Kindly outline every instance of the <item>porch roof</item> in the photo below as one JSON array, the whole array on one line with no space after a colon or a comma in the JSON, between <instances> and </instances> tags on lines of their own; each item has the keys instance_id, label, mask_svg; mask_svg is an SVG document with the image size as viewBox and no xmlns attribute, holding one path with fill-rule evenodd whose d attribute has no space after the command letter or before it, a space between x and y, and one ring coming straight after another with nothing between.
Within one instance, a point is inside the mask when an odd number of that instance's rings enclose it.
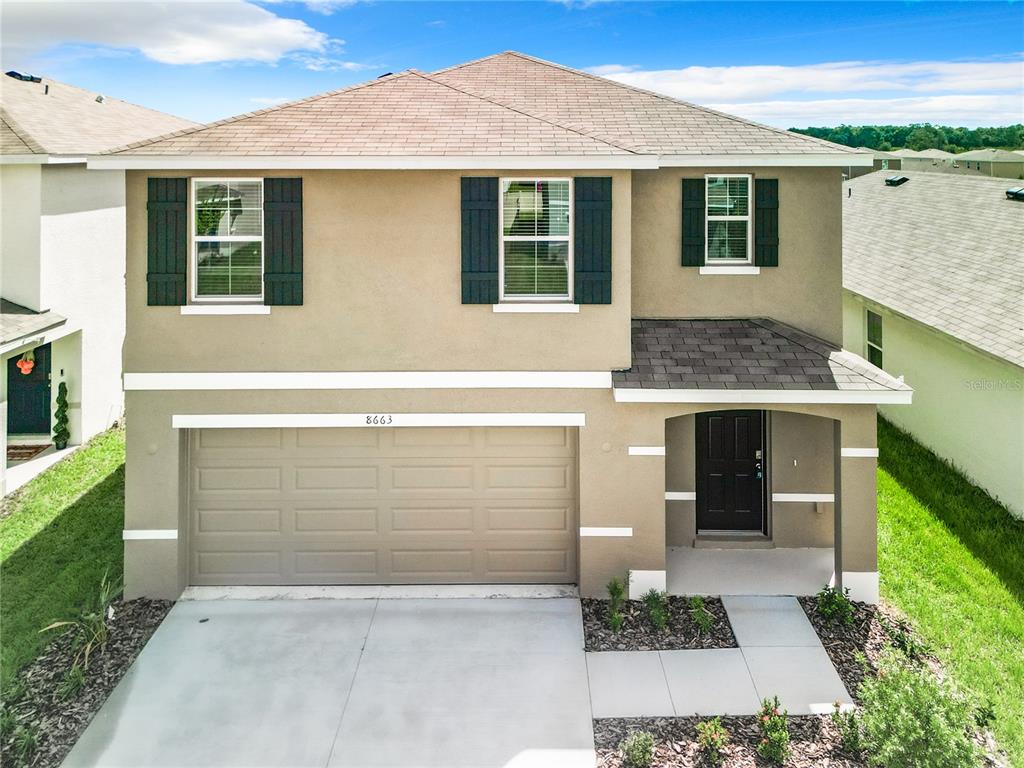
<instances>
[{"instance_id":1,"label":"porch roof","mask_svg":"<svg viewBox=\"0 0 1024 768\"><path fill-rule=\"evenodd\" d=\"M51 311L37 312L4 299L0 299L0 347L8 345L62 324L66 322L66 318Z\"/></svg>"},{"instance_id":2,"label":"porch roof","mask_svg":"<svg viewBox=\"0 0 1024 768\"><path fill-rule=\"evenodd\" d=\"M617 389L684 390L831 391L870 393L912 393L910 387L858 356L788 325L766 318L743 319L633 319L632 324L632 368L613 372L613 387Z\"/></svg>"}]
</instances>

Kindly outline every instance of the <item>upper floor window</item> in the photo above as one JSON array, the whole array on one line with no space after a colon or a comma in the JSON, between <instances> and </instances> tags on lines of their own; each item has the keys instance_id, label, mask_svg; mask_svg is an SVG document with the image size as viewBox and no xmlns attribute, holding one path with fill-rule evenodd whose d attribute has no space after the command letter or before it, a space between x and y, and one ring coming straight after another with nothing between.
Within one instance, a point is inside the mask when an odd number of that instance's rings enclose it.
<instances>
[{"instance_id":1,"label":"upper floor window","mask_svg":"<svg viewBox=\"0 0 1024 768\"><path fill-rule=\"evenodd\" d=\"M543 300L571 300L572 270L571 217L572 179L501 179L501 216L500 284L502 300L536 301Z\"/></svg>"},{"instance_id":2,"label":"upper floor window","mask_svg":"<svg viewBox=\"0 0 1024 768\"><path fill-rule=\"evenodd\" d=\"M750 175L736 174L706 176L707 235L706 240L706 262L710 264L751 263L751 230L752 222L750 196L752 184Z\"/></svg>"},{"instance_id":3,"label":"upper floor window","mask_svg":"<svg viewBox=\"0 0 1024 768\"><path fill-rule=\"evenodd\" d=\"M261 301L263 296L263 179L242 179L194 179L192 187L193 229L191 283L192 299L196 301Z\"/></svg>"},{"instance_id":4,"label":"upper floor window","mask_svg":"<svg viewBox=\"0 0 1024 768\"><path fill-rule=\"evenodd\" d=\"M883 368L882 316L870 310L866 310L866 351L869 362L879 368Z\"/></svg>"}]
</instances>

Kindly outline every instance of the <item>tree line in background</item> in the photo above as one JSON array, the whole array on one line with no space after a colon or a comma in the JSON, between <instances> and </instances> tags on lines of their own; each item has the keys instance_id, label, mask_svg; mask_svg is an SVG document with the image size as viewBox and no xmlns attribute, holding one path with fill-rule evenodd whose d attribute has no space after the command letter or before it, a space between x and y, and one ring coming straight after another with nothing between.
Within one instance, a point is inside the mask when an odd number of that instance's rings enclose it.
<instances>
[{"instance_id":1,"label":"tree line in background","mask_svg":"<svg viewBox=\"0 0 1024 768\"><path fill-rule=\"evenodd\" d=\"M884 151L907 148L917 151L934 148L954 153L982 148L1024 149L1024 123L1001 127L982 127L973 129L961 127L937 126L925 123L906 125L872 125L860 126L842 125L831 128L821 127L793 128L792 131L852 147L862 147Z\"/></svg>"}]
</instances>

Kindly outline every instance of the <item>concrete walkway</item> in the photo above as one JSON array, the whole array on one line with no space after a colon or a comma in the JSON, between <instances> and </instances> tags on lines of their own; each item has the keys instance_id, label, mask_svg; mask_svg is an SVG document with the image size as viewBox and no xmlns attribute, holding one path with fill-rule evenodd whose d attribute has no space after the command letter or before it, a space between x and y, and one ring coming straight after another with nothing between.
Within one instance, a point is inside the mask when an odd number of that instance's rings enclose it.
<instances>
[{"instance_id":1,"label":"concrete walkway","mask_svg":"<svg viewBox=\"0 0 1024 768\"><path fill-rule=\"evenodd\" d=\"M265 768L342 767L592 768L595 762L580 609L576 599L435 599L221 600L178 602L70 753L64 768L230 767Z\"/></svg>"},{"instance_id":2,"label":"concrete walkway","mask_svg":"<svg viewBox=\"0 0 1024 768\"><path fill-rule=\"evenodd\" d=\"M783 706L793 715L830 712L835 701L851 704L850 697L799 603L793 597L722 597L740 648L732 649L587 653L587 662L592 707L595 718L620 717L756 714L762 698L778 695Z\"/></svg>"}]
</instances>

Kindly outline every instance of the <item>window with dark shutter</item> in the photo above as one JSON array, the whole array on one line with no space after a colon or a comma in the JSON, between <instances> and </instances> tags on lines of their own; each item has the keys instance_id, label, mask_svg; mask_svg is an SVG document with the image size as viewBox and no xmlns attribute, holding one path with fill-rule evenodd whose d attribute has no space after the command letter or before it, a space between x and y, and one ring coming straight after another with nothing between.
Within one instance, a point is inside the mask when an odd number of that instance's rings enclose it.
<instances>
[{"instance_id":1,"label":"window with dark shutter","mask_svg":"<svg viewBox=\"0 0 1024 768\"><path fill-rule=\"evenodd\" d=\"M265 178L264 186L264 305L303 305L303 241L302 178Z\"/></svg>"},{"instance_id":2,"label":"window with dark shutter","mask_svg":"<svg viewBox=\"0 0 1024 768\"><path fill-rule=\"evenodd\" d=\"M610 304L612 300L612 179L608 177L577 177L574 182L574 303L579 304Z\"/></svg>"},{"instance_id":3,"label":"window with dark shutter","mask_svg":"<svg viewBox=\"0 0 1024 768\"><path fill-rule=\"evenodd\" d=\"M184 178L149 178L147 207L148 229L147 252L147 304L151 306L173 306L186 304L187 289L188 237L188 180Z\"/></svg>"},{"instance_id":4,"label":"window with dark shutter","mask_svg":"<svg viewBox=\"0 0 1024 768\"><path fill-rule=\"evenodd\" d=\"M778 179L758 179L755 182L754 243L754 262L756 266L767 267L778 267L778 249L779 243L778 220Z\"/></svg>"},{"instance_id":5,"label":"window with dark shutter","mask_svg":"<svg viewBox=\"0 0 1024 768\"><path fill-rule=\"evenodd\" d=\"M495 177L462 177L461 182L461 259L462 263L461 296L462 304L493 304L499 302L499 180Z\"/></svg>"},{"instance_id":6,"label":"window with dark shutter","mask_svg":"<svg viewBox=\"0 0 1024 768\"><path fill-rule=\"evenodd\" d=\"M682 266L689 267L699 267L704 264L705 250L705 178L696 179L682 179Z\"/></svg>"}]
</instances>

